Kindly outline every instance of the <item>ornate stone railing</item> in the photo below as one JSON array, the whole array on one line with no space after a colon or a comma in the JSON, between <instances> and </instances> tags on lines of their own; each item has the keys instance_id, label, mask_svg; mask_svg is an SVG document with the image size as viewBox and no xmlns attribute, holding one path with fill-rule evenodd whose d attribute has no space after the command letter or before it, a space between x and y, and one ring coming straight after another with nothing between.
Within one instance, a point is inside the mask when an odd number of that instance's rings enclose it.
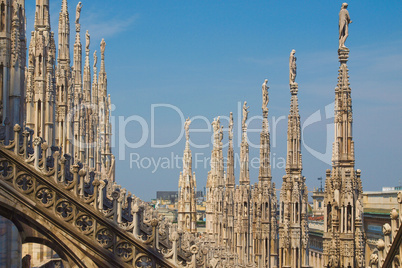
<instances>
[{"instance_id":1,"label":"ornate stone railing","mask_svg":"<svg viewBox=\"0 0 402 268\"><path fill-rule=\"evenodd\" d=\"M402 192L398 193L399 212L394 208L392 209L390 214L391 220L391 226L387 223L383 225L384 240L380 239L377 243L377 252L374 252L370 257L370 267L375 268L384 267L382 268L401 267L402 257L402 196Z\"/></svg>"},{"instance_id":2,"label":"ornate stone railing","mask_svg":"<svg viewBox=\"0 0 402 268\"><path fill-rule=\"evenodd\" d=\"M0 143L0 184L8 189L13 189L13 193L34 202L36 208L41 215L45 215L52 224L59 226L74 235L79 242L113 260L113 267L206 267L209 257L205 244L196 236L183 232L156 213L150 206L120 186L106 180L99 180L99 176L93 171L86 171L79 162L73 163L70 155L60 155L59 148L49 146L38 137L34 138L32 131L26 130L21 133L21 127L17 125L14 128L14 140L8 144Z\"/></svg>"}]
</instances>

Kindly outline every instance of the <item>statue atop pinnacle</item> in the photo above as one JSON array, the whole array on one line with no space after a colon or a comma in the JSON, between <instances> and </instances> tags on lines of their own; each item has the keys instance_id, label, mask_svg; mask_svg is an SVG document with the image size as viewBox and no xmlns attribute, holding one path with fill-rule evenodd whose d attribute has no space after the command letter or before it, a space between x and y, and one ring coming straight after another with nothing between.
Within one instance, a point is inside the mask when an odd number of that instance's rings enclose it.
<instances>
[{"instance_id":1,"label":"statue atop pinnacle","mask_svg":"<svg viewBox=\"0 0 402 268\"><path fill-rule=\"evenodd\" d=\"M295 56L296 51L293 49L290 54L289 61L289 83L290 85L295 84L295 80L297 72L297 67L296 62L297 58Z\"/></svg>"},{"instance_id":2,"label":"statue atop pinnacle","mask_svg":"<svg viewBox=\"0 0 402 268\"><path fill-rule=\"evenodd\" d=\"M268 89L269 89L268 85L267 87L268 79L265 79L264 83L262 85L262 100L263 98L262 104L263 102L262 106L262 110L264 111L267 111L267 106L269 102Z\"/></svg>"},{"instance_id":3,"label":"statue atop pinnacle","mask_svg":"<svg viewBox=\"0 0 402 268\"><path fill-rule=\"evenodd\" d=\"M75 22L76 26L76 31L79 32L80 32L80 22L79 24L81 10L83 6L81 2L80 1L77 5L76 10L76 18Z\"/></svg>"},{"instance_id":4,"label":"statue atop pinnacle","mask_svg":"<svg viewBox=\"0 0 402 268\"><path fill-rule=\"evenodd\" d=\"M295 80L297 72L297 65L296 63L297 59L295 56L296 51L293 49L292 48L289 59L289 78L290 90L292 95L296 95L298 91L298 85L296 81L295 83Z\"/></svg>"},{"instance_id":5,"label":"statue atop pinnacle","mask_svg":"<svg viewBox=\"0 0 402 268\"><path fill-rule=\"evenodd\" d=\"M245 101L243 105L243 112L242 127L244 132L244 129L247 129L246 121L247 121L249 110L248 112L249 106L247 106L247 102Z\"/></svg>"},{"instance_id":6,"label":"statue atop pinnacle","mask_svg":"<svg viewBox=\"0 0 402 268\"><path fill-rule=\"evenodd\" d=\"M186 133L186 141L189 141L189 130L191 122L192 121L188 118L187 118L184 124L184 128Z\"/></svg>"},{"instance_id":7,"label":"statue atop pinnacle","mask_svg":"<svg viewBox=\"0 0 402 268\"><path fill-rule=\"evenodd\" d=\"M349 13L347 9L348 5L347 3L343 3L339 14L339 49L343 49L348 48L345 46L345 42L348 36L348 29L349 23L352 23L352 20L350 18Z\"/></svg>"},{"instance_id":8,"label":"statue atop pinnacle","mask_svg":"<svg viewBox=\"0 0 402 268\"><path fill-rule=\"evenodd\" d=\"M234 125L233 114L231 111L230 115L229 130L229 140L233 140L233 127Z\"/></svg>"},{"instance_id":9,"label":"statue atop pinnacle","mask_svg":"<svg viewBox=\"0 0 402 268\"><path fill-rule=\"evenodd\" d=\"M102 39L100 44L101 52L101 59L104 59L105 53L106 43L104 39Z\"/></svg>"},{"instance_id":10,"label":"statue atop pinnacle","mask_svg":"<svg viewBox=\"0 0 402 268\"><path fill-rule=\"evenodd\" d=\"M90 40L90 35L88 29L86 32L86 44L85 49L86 47L86 51L89 55Z\"/></svg>"}]
</instances>

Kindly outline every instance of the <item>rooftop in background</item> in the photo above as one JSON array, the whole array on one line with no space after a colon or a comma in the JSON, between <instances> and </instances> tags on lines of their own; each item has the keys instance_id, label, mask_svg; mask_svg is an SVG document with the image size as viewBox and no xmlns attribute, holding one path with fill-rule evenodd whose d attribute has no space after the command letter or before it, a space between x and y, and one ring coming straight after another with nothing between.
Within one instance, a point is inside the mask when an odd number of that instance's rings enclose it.
<instances>
[{"instance_id":1,"label":"rooftop in background","mask_svg":"<svg viewBox=\"0 0 402 268\"><path fill-rule=\"evenodd\" d=\"M402 186L398 186L394 187L384 187L382 188L382 192L396 191L400 191L402 190Z\"/></svg>"},{"instance_id":2,"label":"rooftop in background","mask_svg":"<svg viewBox=\"0 0 402 268\"><path fill-rule=\"evenodd\" d=\"M388 218L390 211L394 208L398 208L398 204L397 197L399 192L397 189L401 187L383 187L381 191L363 191L363 202L364 214L366 218L370 215L374 215L378 216L381 215Z\"/></svg>"}]
</instances>

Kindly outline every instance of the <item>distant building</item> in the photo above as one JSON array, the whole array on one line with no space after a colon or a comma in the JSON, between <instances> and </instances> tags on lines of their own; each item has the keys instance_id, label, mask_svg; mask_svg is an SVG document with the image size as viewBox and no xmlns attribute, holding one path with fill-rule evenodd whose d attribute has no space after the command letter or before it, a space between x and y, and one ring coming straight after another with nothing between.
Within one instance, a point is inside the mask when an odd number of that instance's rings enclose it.
<instances>
[{"instance_id":1,"label":"distant building","mask_svg":"<svg viewBox=\"0 0 402 268\"><path fill-rule=\"evenodd\" d=\"M313 210L312 210L314 217L319 216L323 216L324 214L324 189L322 188L314 188L313 195L312 194L313 202Z\"/></svg>"},{"instance_id":2,"label":"distant building","mask_svg":"<svg viewBox=\"0 0 402 268\"><path fill-rule=\"evenodd\" d=\"M382 191L370 192L363 192L362 196L363 206L363 226L366 237L365 248L365 263L367 267L370 261L370 257L377 249L377 243L380 239L384 240L383 225L387 223L391 225L390 211L394 208L398 209L398 205L397 196L399 191L402 190L401 187L383 187ZM317 216L314 212L314 217L309 217L309 250L310 264L314 267L322 266L324 220L323 216ZM314 191L313 195L314 209L316 204L319 204L317 196L320 197L320 192Z\"/></svg>"},{"instance_id":3,"label":"distant building","mask_svg":"<svg viewBox=\"0 0 402 268\"><path fill-rule=\"evenodd\" d=\"M166 201L168 200L173 204L178 202L178 191L157 191L156 194L156 199L158 200L162 200ZM203 191L197 191L196 194L196 199L203 198L204 196L204 195Z\"/></svg>"},{"instance_id":4,"label":"distant building","mask_svg":"<svg viewBox=\"0 0 402 268\"><path fill-rule=\"evenodd\" d=\"M366 243L365 247L366 257L366 264L368 265L370 257L373 252L377 250L377 243L379 239L384 239L383 229L383 225L387 223L391 225L390 211L394 208L398 209L398 203L397 199L398 191L402 189L402 187L383 187L382 191L374 192L363 192L364 229L366 234Z\"/></svg>"},{"instance_id":5,"label":"distant building","mask_svg":"<svg viewBox=\"0 0 402 268\"><path fill-rule=\"evenodd\" d=\"M156 199L159 200L170 200L171 203L176 203L178 200L178 191L157 191Z\"/></svg>"}]
</instances>

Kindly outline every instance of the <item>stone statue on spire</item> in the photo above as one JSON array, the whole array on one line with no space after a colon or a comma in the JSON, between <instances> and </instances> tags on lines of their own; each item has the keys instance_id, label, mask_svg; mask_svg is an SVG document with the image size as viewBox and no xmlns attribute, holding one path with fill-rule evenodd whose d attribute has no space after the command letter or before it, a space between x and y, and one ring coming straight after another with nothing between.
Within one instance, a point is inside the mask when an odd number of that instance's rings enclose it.
<instances>
[{"instance_id":1,"label":"stone statue on spire","mask_svg":"<svg viewBox=\"0 0 402 268\"><path fill-rule=\"evenodd\" d=\"M349 13L347 9L348 5L347 3L343 3L339 14L339 49L344 48L346 48L345 43L346 40L348 36L348 29L349 23L352 23L352 20L350 18Z\"/></svg>"},{"instance_id":2,"label":"stone statue on spire","mask_svg":"<svg viewBox=\"0 0 402 268\"><path fill-rule=\"evenodd\" d=\"M189 134L189 130L191 122L192 121L188 118L187 118L184 124L184 128L186 133L186 141L189 141L189 136L190 138Z\"/></svg>"},{"instance_id":3,"label":"stone statue on spire","mask_svg":"<svg viewBox=\"0 0 402 268\"><path fill-rule=\"evenodd\" d=\"M80 1L77 5L76 10L76 20L75 22L77 26L79 23L81 10L83 6L81 2Z\"/></svg>"},{"instance_id":4,"label":"stone statue on spire","mask_svg":"<svg viewBox=\"0 0 402 268\"><path fill-rule=\"evenodd\" d=\"M90 41L90 35L88 29L86 32L86 51L89 51Z\"/></svg>"},{"instance_id":5,"label":"stone statue on spire","mask_svg":"<svg viewBox=\"0 0 402 268\"><path fill-rule=\"evenodd\" d=\"M95 68L97 64L98 59L97 55L97 51L95 50L93 55L94 59L94 63L93 67Z\"/></svg>"},{"instance_id":6,"label":"stone statue on spire","mask_svg":"<svg viewBox=\"0 0 402 268\"><path fill-rule=\"evenodd\" d=\"M269 102L268 89L269 89L268 85L267 87L268 79L265 79L264 83L262 85L262 94L263 102L262 107L263 111L266 111L267 110L267 106Z\"/></svg>"},{"instance_id":7,"label":"stone statue on spire","mask_svg":"<svg viewBox=\"0 0 402 268\"><path fill-rule=\"evenodd\" d=\"M290 85L294 84L295 82L297 70L297 67L296 62L297 58L295 56L296 51L293 49L290 54L289 61L289 81Z\"/></svg>"},{"instance_id":8,"label":"stone statue on spire","mask_svg":"<svg viewBox=\"0 0 402 268\"><path fill-rule=\"evenodd\" d=\"M80 25L79 23L81 10L83 5L82 4L80 1L77 5L76 10L76 22L75 20L76 27L76 31L77 33L80 32Z\"/></svg>"},{"instance_id":9,"label":"stone statue on spire","mask_svg":"<svg viewBox=\"0 0 402 268\"><path fill-rule=\"evenodd\" d=\"M249 110L248 112L249 106L247 106L247 102L245 101L243 105L243 115L242 124L242 128L246 128L247 127L246 123L248 116Z\"/></svg>"},{"instance_id":10,"label":"stone statue on spire","mask_svg":"<svg viewBox=\"0 0 402 268\"><path fill-rule=\"evenodd\" d=\"M233 138L233 125L234 127L233 118L233 114L231 111L230 115L229 130L229 139L232 140Z\"/></svg>"},{"instance_id":11,"label":"stone statue on spire","mask_svg":"<svg viewBox=\"0 0 402 268\"><path fill-rule=\"evenodd\" d=\"M100 45L101 49L101 57L104 58L105 51L106 43L104 39L103 38Z\"/></svg>"}]
</instances>

